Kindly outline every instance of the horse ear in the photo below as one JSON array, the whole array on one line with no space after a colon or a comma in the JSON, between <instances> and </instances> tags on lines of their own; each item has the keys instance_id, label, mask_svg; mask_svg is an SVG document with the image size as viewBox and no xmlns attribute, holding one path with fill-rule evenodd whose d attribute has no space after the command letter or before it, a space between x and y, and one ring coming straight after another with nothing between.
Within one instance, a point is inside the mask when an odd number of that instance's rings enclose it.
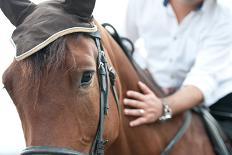
<instances>
[{"instance_id":1,"label":"horse ear","mask_svg":"<svg viewBox=\"0 0 232 155\"><path fill-rule=\"evenodd\" d=\"M36 5L30 1L28 0L0 0L0 7L2 11L5 15L10 21L13 25L17 26L21 24L26 17L30 14L31 14L34 9Z\"/></svg>"},{"instance_id":2,"label":"horse ear","mask_svg":"<svg viewBox=\"0 0 232 155\"><path fill-rule=\"evenodd\" d=\"M75 14L81 17L82 18L88 19L92 17L92 15L95 5L96 0L65 0L64 3L64 7L66 11L72 14Z\"/></svg>"}]
</instances>

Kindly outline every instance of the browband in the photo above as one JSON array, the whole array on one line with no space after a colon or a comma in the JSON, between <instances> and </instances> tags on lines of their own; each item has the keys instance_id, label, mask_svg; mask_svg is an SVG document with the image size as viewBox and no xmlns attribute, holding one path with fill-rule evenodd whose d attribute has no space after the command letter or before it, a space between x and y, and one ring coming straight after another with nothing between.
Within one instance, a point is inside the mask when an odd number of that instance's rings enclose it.
<instances>
[{"instance_id":1,"label":"browband","mask_svg":"<svg viewBox=\"0 0 232 155\"><path fill-rule=\"evenodd\" d=\"M47 39L41 43L34 47L28 51L26 52L22 52L24 53L18 56L15 56L15 58L18 62L19 61L23 60L27 58L33 54L39 51L43 48L47 46L51 43L59 38L68 34L80 32L87 33L93 33L98 31L97 27L96 25L92 25L94 26L90 28L91 27L74 27L63 30L58 32L51 36Z\"/></svg>"}]
</instances>

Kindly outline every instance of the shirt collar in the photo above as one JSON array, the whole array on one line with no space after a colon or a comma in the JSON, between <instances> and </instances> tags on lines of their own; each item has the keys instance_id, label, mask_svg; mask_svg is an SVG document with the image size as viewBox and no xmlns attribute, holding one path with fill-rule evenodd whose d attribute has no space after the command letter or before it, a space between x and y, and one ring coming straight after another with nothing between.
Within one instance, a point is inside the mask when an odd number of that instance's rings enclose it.
<instances>
[{"instance_id":1,"label":"shirt collar","mask_svg":"<svg viewBox=\"0 0 232 155\"><path fill-rule=\"evenodd\" d=\"M200 4L199 4L196 9L196 11L201 10L203 6L204 2ZM169 0L164 0L163 3L163 4L166 8L169 3Z\"/></svg>"},{"instance_id":2,"label":"shirt collar","mask_svg":"<svg viewBox=\"0 0 232 155\"><path fill-rule=\"evenodd\" d=\"M169 0L164 0L163 3L163 4L166 8L169 2Z\"/></svg>"},{"instance_id":3,"label":"shirt collar","mask_svg":"<svg viewBox=\"0 0 232 155\"><path fill-rule=\"evenodd\" d=\"M219 1L215 0L204 0L204 4L203 2L201 9L202 11L206 11L211 10L213 6L217 5L217 2Z\"/></svg>"}]
</instances>

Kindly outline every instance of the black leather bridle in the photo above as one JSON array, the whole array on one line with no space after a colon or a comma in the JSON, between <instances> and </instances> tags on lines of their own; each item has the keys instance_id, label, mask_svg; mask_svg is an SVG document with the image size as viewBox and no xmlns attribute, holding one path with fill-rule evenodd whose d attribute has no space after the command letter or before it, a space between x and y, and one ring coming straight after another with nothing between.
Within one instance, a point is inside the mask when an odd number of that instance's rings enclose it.
<instances>
[{"instance_id":1,"label":"black leather bridle","mask_svg":"<svg viewBox=\"0 0 232 155\"><path fill-rule=\"evenodd\" d=\"M108 66L106 58L101 41L100 33L98 31L96 32L86 33L92 38L93 38L97 47L98 53L97 62L98 76L100 92L100 104L99 121L95 139L94 139L89 155L104 155L105 147L106 142L108 141L103 138L104 128L105 118L108 113L108 112L109 107L108 102L109 84L110 82L113 94L113 95L117 104L117 107L120 113L119 105L118 100L118 96L116 91L115 86L116 75L113 69ZM86 153L79 152L74 150L64 148L45 146L31 146L22 151L21 155L86 155Z\"/></svg>"},{"instance_id":2,"label":"black leather bridle","mask_svg":"<svg viewBox=\"0 0 232 155\"><path fill-rule=\"evenodd\" d=\"M105 118L108 112L109 107L108 104L108 94L110 85L111 85L111 89L118 108L119 116L120 118L120 109L118 95L115 85L116 76L115 71L111 68L107 62L106 58L101 41L101 39L99 31L95 31L93 32L81 32L87 34L92 38L94 39L98 52L97 63L98 75L100 94L100 102L99 121L95 139L94 140L90 151L88 154L65 148L45 146L34 146L28 147L24 150L22 151L21 155L104 155L105 147L106 142L108 141L103 138ZM180 129L165 148L162 152L161 155L168 155L171 151L177 142L182 138L184 134L187 130L190 125L192 116L191 112L187 111L185 114L185 118L182 126Z\"/></svg>"}]
</instances>

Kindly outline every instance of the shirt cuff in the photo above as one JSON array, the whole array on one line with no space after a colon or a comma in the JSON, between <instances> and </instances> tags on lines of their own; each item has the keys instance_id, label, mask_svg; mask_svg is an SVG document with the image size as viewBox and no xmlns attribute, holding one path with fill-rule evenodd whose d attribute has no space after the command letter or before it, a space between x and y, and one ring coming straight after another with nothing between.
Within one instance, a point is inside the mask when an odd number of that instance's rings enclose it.
<instances>
[{"instance_id":1,"label":"shirt cuff","mask_svg":"<svg viewBox=\"0 0 232 155\"><path fill-rule=\"evenodd\" d=\"M200 74L196 75L195 74L191 74L187 76L182 86L184 86L191 85L196 87L203 93L204 99L203 104L207 106L208 107L215 103L213 96L214 96L214 93L217 87L217 83L215 79L212 77L208 75L204 74Z\"/></svg>"}]
</instances>

